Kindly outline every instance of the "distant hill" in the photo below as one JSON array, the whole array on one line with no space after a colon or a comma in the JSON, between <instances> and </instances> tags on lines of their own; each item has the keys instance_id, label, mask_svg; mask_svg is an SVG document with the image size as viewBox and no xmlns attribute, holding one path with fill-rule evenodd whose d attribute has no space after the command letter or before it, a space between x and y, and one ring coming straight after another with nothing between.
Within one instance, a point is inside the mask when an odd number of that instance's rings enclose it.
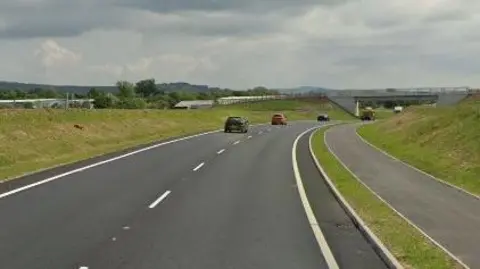
<instances>
[{"instance_id":1,"label":"distant hill","mask_svg":"<svg viewBox=\"0 0 480 269\"><path fill-rule=\"evenodd\" d=\"M85 86L63 85L55 85L31 83L25 83L5 81L0 81L0 92L5 91L13 91L18 90L26 92L36 89L52 90L60 94L68 93L73 94L85 95L93 88L105 92L118 93L118 89L115 85L109 86ZM204 93L221 90L230 90L228 89L215 87L211 87L207 85L197 85L184 82L174 82L172 83L162 83L156 84L158 89L167 92L176 92L183 91L181 92ZM336 90L321 87L307 86L302 86L297 88L271 89L269 90L275 90L281 93L308 93L312 92L317 93L322 92L326 93L330 91L334 91Z\"/></svg>"},{"instance_id":2,"label":"distant hill","mask_svg":"<svg viewBox=\"0 0 480 269\"><path fill-rule=\"evenodd\" d=\"M322 88L324 87L306 86L300 86L300 87L284 89L275 89L282 93L307 93L311 92L320 93L325 93L330 91L334 91L336 89Z\"/></svg>"},{"instance_id":3,"label":"distant hill","mask_svg":"<svg viewBox=\"0 0 480 269\"><path fill-rule=\"evenodd\" d=\"M87 94L91 88L96 88L97 90L114 93L118 92L118 88L114 85L110 86L83 86L61 85L36 84L2 81L0 81L0 91L16 90L25 91L29 91L36 88L46 89L50 89L60 93L66 93ZM216 87L210 87L207 85L193 85L188 83L182 82L176 82L174 83L165 83L157 84L157 87L167 92L175 91L196 92L207 92L212 90L216 90L221 89Z\"/></svg>"}]
</instances>

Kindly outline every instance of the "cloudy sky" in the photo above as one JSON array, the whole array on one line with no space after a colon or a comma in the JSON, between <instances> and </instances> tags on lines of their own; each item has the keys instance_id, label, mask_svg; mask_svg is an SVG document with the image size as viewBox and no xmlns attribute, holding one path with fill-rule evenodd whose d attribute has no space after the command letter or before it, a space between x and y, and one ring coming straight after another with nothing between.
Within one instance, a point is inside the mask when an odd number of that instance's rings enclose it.
<instances>
[{"instance_id":1,"label":"cloudy sky","mask_svg":"<svg viewBox=\"0 0 480 269\"><path fill-rule=\"evenodd\" d=\"M480 86L480 1L474 0L191 0L0 0L0 80L62 84L97 85L111 85L121 78L132 81L152 77L161 82L185 81L240 89L260 85L271 87L289 87L307 85L346 88L443 86Z\"/></svg>"}]
</instances>

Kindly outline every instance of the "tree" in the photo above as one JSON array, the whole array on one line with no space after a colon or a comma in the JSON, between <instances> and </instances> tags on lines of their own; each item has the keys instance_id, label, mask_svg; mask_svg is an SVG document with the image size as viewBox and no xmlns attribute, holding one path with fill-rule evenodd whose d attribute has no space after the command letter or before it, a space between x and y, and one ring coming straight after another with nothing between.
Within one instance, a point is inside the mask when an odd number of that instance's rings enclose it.
<instances>
[{"instance_id":1,"label":"tree","mask_svg":"<svg viewBox=\"0 0 480 269\"><path fill-rule=\"evenodd\" d=\"M168 98L170 102L174 102L177 103L181 101L181 97L179 93L177 92L172 92L168 93Z\"/></svg>"},{"instance_id":2,"label":"tree","mask_svg":"<svg viewBox=\"0 0 480 269\"><path fill-rule=\"evenodd\" d=\"M87 95L89 98L94 99L101 95L102 92L101 92L95 88L91 88L88 92Z\"/></svg>"},{"instance_id":3,"label":"tree","mask_svg":"<svg viewBox=\"0 0 480 269\"><path fill-rule=\"evenodd\" d=\"M139 81L138 81L135 86L135 92L139 95L146 98L156 94L158 91L155 81L155 79L147 79Z\"/></svg>"},{"instance_id":4,"label":"tree","mask_svg":"<svg viewBox=\"0 0 480 269\"><path fill-rule=\"evenodd\" d=\"M95 97L93 103L95 108L100 109L110 108L114 107L115 103L117 102L117 98L114 96L110 94L107 94L103 92L102 93Z\"/></svg>"},{"instance_id":5,"label":"tree","mask_svg":"<svg viewBox=\"0 0 480 269\"><path fill-rule=\"evenodd\" d=\"M52 88L45 89L36 87L38 88L30 89L32 90L28 91L28 96L31 98L58 98L59 96L59 94Z\"/></svg>"},{"instance_id":6,"label":"tree","mask_svg":"<svg viewBox=\"0 0 480 269\"><path fill-rule=\"evenodd\" d=\"M133 84L127 81L118 81L116 84L119 90L119 97L122 98L131 98L135 97L135 88Z\"/></svg>"}]
</instances>

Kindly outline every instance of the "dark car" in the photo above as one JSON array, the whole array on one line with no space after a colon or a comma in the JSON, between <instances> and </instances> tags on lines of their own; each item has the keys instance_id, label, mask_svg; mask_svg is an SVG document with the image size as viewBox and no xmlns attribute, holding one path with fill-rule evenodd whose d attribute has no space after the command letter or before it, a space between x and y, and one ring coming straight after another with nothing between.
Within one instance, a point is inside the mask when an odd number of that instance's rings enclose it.
<instances>
[{"instance_id":1,"label":"dark car","mask_svg":"<svg viewBox=\"0 0 480 269\"><path fill-rule=\"evenodd\" d=\"M248 131L249 126L249 122L247 118L243 117L228 117L226 120L224 128L224 132L229 132L236 131L244 133L247 133Z\"/></svg>"},{"instance_id":2,"label":"dark car","mask_svg":"<svg viewBox=\"0 0 480 269\"><path fill-rule=\"evenodd\" d=\"M328 121L330 120L329 115L325 114L322 114L317 117L317 121Z\"/></svg>"}]
</instances>

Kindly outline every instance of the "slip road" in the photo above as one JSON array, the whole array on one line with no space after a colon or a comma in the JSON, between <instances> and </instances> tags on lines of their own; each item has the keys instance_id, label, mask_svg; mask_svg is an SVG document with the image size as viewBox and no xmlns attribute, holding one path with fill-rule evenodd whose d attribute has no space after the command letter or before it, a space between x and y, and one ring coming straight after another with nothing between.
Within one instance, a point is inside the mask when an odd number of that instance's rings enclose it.
<instances>
[{"instance_id":1,"label":"slip road","mask_svg":"<svg viewBox=\"0 0 480 269\"><path fill-rule=\"evenodd\" d=\"M480 268L480 200L476 197L442 183L408 166L397 160L390 158L376 149L370 146L355 133L356 125L334 126L326 132L326 141L331 150L345 165L362 182L408 221L429 237L436 244L460 263L466 268Z\"/></svg>"},{"instance_id":2,"label":"slip road","mask_svg":"<svg viewBox=\"0 0 480 269\"><path fill-rule=\"evenodd\" d=\"M107 269L112 268L206 268L210 269L241 268L300 268L304 269L315 268L386 268L386 266L348 219L323 183L308 152L308 134L298 140L295 163L309 201L302 200L292 165L292 144L299 134L319 124L315 122L297 122L285 127L255 126L247 134L213 133L171 143L86 169L82 169L31 187L27 185L17 192L10 187L39 181L41 175L54 174L55 170L17 180L13 185L0 184L0 268L16 269L41 268ZM310 205L317 223L310 223L306 213L305 202ZM67 172L63 167L57 173ZM311 228L316 224L318 230Z\"/></svg>"}]
</instances>

